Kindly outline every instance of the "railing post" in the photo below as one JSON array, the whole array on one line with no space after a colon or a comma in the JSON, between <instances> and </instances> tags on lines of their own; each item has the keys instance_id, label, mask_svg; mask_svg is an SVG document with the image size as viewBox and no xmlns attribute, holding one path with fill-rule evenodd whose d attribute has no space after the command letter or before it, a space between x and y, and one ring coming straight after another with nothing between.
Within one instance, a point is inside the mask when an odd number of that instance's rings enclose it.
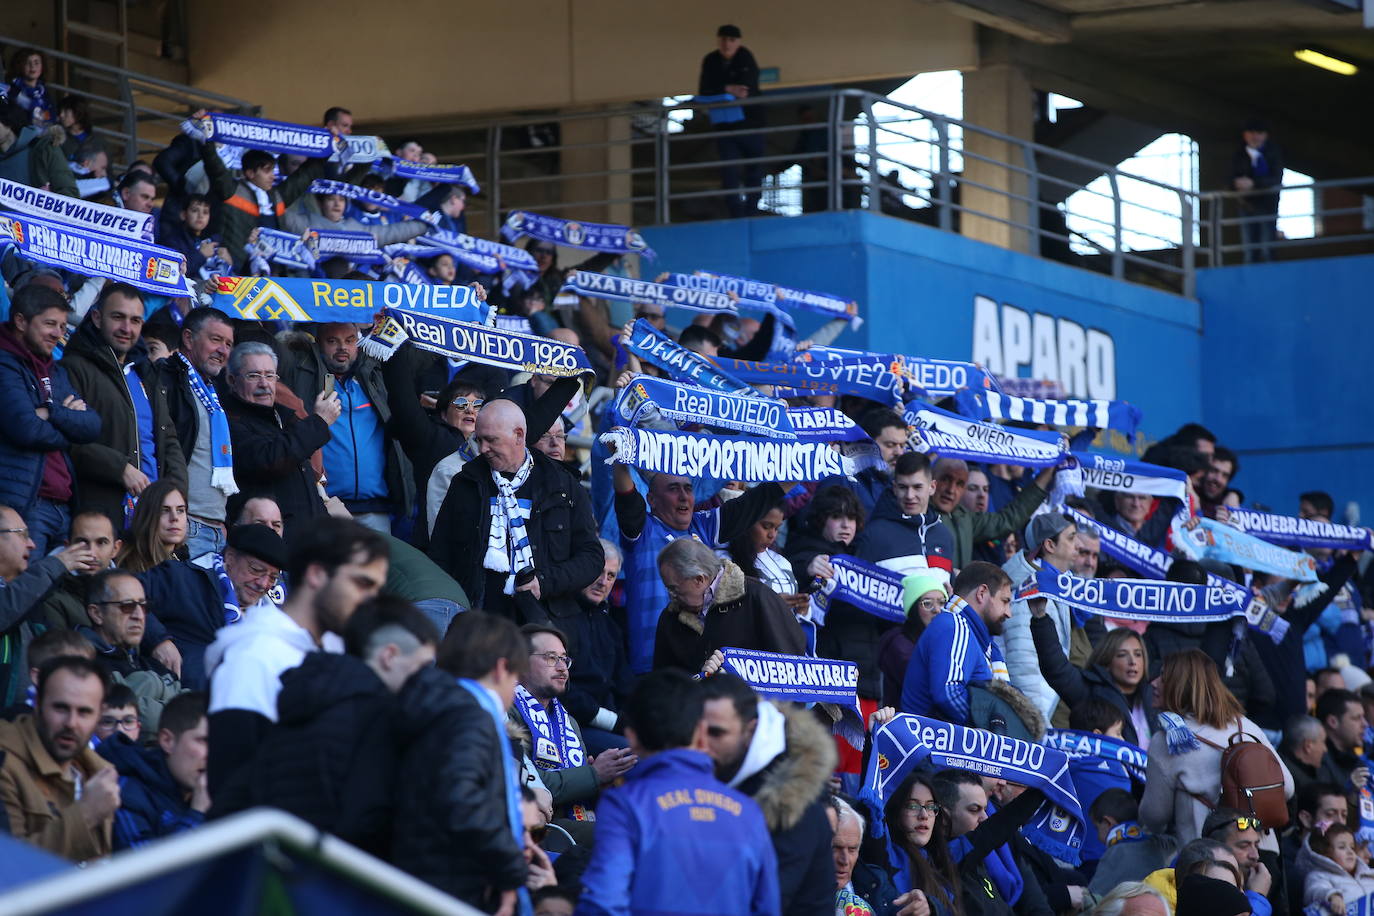
<instances>
[{"instance_id":1,"label":"railing post","mask_svg":"<svg viewBox=\"0 0 1374 916\"><path fill-rule=\"evenodd\" d=\"M655 163L653 180L654 188L655 222L661 225L669 224L671 220L669 201L669 149L670 137L667 129L670 122L669 111L665 108L659 114L655 139L654 155Z\"/></svg>"},{"instance_id":2,"label":"railing post","mask_svg":"<svg viewBox=\"0 0 1374 916\"><path fill-rule=\"evenodd\" d=\"M953 231L951 199L952 182L949 143L949 124L945 118L936 118L931 120L936 129L938 170L936 178L936 189L939 202L937 217L939 228L944 231Z\"/></svg>"},{"instance_id":3,"label":"railing post","mask_svg":"<svg viewBox=\"0 0 1374 916\"><path fill-rule=\"evenodd\" d=\"M1222 235L1223 227L1221 215L1222 209L1225 203L1225 197L1213 194L1208 196L1210 201L1209 214L1209 244L1210 248L1209 267L1216 267L1223 266L1223 246Z\"/></svg>"},{"instance_id":4,"label":"railing post","mask_svg":"<svg viewBox=\"0 0 1374 916\"><path fill-rule=\"evenodd\" d=\"M1108 175L1112 191L1113 215L1113 231L1114 241L1112 257L1112 276L1117 279L1124 278L1122 210L1122 202L1120 194L1117 174L1113 169Z\"/></svg>"},{"instance_id":5,"label":"railing post","mask_svg":"<svg viewBox=\"0 0 1374 916\"><path fill-rule=\"evenodd\" d=\"M126 135L126 165L131 164L139 159L138 138L138 122L134 99L127 72L120 72L118 79L118 88L121 99L125 106L124 123Z\"/></svg>"},{"instance_id":6,"label":"railing post","mask_svg":"<svg viewBox=\"0 0 1374 916\"><path fill-rule=\"evenodd\" d=\"M1022 142L1023 163L1027 171L1027 227L1033 246L1029 251L1038 257L1041 253L1042 240L1039 199L1039 181L1037 157L1031 144Z\"/></svg>"},{"instance_id":7,"label":"railing post","mask_svg":"<svg viewBox=\"0 0 1374 916\"><path fill-rule=\"evenodd\" d=\"M1194 217L1194 206L1191 194L1184 190L1179 190L1181 206L1181 264L1184 296L1194 299L1196 290L1196 254L1193 229Z\"/></svg>"},{"instance_id":8,"label":"railing post","mask_svg":"<svg viewBox=\"0 0 1374 916\"><path fill-rule=\"evenodd\" d=\"M827 142L827 210L840 210L843 206L843 174L841 169L843 140L843 98L837 93L832 93L829 98Z\"/></svg>"},{"instance_id":9,"label":"railing post","mask_svg":"<svg viewBox=\"0 0 1374 916\"><path fill-rule=\"evenodd\" d=\"M503 220L501 210L501 174L500 161L501 139L501 125L497 123L488 128L488 179L490 191L490 216L492 236L498 239Z\"/></svg>"},{"instance_id":10,"label":"railing post","mask_svg":"<svg viewBox=\"0 0 1374 916\"><path fill-rule=\"evenodd\" d=\"M864 112L868 126L868 140L867 144L868 164L868 201L867 208L872 211L881 212L881 186L879 180L877 142L878 133L876 120L873 113L873 107L871 97L864 97Z\"/></svg>"}]
</instances>

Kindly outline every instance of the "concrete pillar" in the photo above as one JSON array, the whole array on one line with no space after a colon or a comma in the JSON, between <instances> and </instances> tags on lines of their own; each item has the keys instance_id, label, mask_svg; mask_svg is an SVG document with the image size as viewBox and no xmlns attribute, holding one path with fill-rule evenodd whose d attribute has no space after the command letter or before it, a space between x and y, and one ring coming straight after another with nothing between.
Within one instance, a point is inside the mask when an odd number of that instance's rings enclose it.
<instances>
[{"instance_id":1,"label":"concrete pillar","mask_svg":"<svg viewBox=\"0 0 1374 916\"><path fill-rule=\"evenodd\" d=\"M1006 167L1024 168L1026 164L1022 150L1016 145L967 129L964 138L965 153L961 194L961 235L1025 253L1031 251L1031 235L1024 229L1012 226L1002 220L1023 224L1031 223L1038 216L1025 201L1012 198L1008 194L1027 196L1029 185L1026 175ZM999 63L981 67L964 75L964 118L968 123L1019 139L1033 140L1034 93L1024 70L1016 65Z\"/></svg>"},{"instance_id":2,"label":"concrete pillar","mask_svg":"<svg viewBox=\"0 0 1374 916\"><path fill-rule=\"evenodd\" d=\"M561 151L561 181L557 197L561 202L578 205L557 210L556 215L565 218L577 218L597 222L633 224L632 206L628 201L632 194L632 183L630 174L594 174L628 169L631 165L631 149L628 143L631 133L629 117L619 116L580 118L561 122L561 143L565 146L584 147Z\"/></svg>"}]
</instances>

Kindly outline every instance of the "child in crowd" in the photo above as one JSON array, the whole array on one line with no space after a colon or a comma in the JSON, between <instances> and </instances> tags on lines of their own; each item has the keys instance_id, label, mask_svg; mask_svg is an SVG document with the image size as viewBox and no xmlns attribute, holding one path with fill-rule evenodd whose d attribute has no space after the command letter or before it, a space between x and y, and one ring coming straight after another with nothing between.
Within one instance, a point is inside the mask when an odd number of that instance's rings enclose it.
<instances>
[{"instance_id":1,"label":"child in crowd","mask_svg":"<svg viewBox=\"0 0 1374 916\"><path fill-rule=\"evenodd\" d=\"M102 704L100 717L96 726L93 743L103 742L117 732L122 734L134 743L138 743L141 733L141 725L138 708L138 700L132 689L124 684L115 683L111 685Z\"/></svg>"},{"instance_id":2,"label":"child in crowd","mask_svg":"<svg viewBox=\"0 0 1374 916\"><path fill-rule=\"evenodd\" d=\"M1374 868L1361 860L1356 848L1356 841L1350 827L1337 823L1320 830L1313 831L1299 854L1299 866L1307 868L1303 897L1305 906L1322 906L1332 916L1345 916L1347 905L1374 893Z\"/></svg>"}]
</instances>

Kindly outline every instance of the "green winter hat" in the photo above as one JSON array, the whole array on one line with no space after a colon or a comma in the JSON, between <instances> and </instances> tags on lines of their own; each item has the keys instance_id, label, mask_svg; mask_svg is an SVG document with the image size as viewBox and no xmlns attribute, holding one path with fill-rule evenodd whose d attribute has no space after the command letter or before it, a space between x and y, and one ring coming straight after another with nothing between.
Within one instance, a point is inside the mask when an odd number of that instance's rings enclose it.
<instances>
[{"instance_id":1,"label":"green winter hat","mask_svg":"<svg viewBox=\"0 0 1374 916\"><path fill-rule=\"evenodd\" d=\"M918 573L905 576L902 580L903 590L903 602L904 612L909 615L912 608L919 598L930 591L939 591L943 594L948 595L945 578L934 571L923 571Z\"/></svg>"}]
</instances>

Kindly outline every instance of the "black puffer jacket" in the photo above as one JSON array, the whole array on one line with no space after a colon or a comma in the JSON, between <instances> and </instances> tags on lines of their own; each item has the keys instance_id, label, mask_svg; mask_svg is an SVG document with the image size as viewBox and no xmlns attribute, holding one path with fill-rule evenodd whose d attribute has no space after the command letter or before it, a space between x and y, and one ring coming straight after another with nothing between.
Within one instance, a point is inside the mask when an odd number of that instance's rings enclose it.
<instances>
[{"instance_id":1,"label":"black puffer jacket","mask_svg":"<svg viewBox=\"0 0 1374 916\"><path fill-rule=\"evenodd\" d=\"M280 808L377 856L389 853L394 776L397 765L397 747L393 732L396 702L377 675L365 663L353 656L314 651L298 667L284 671L278 700L279 720L257 750L251 764L238 770L214 801L213 816L219 817L260 805Z\"/></svg>"},{"instance_id":2,"label":"black puffer jacket","mask_svg":"<svg viewBox=\"0 0 1374 916\"><path fill-rule=\"evenodd\" d=\"M270 496L277 502L287 525L326 515L310 461L311 455L330 441L330 427L319 415L312 413L304 419L298 419L294 411L280 405L264 406L247 402L232 393L221 399L229 424L233 450L235 480L245 497Z\"/></svg>"},{"instance_id":3,"label":"black puffer jacket","mask_svg":"<svg viewBox=\"0 0 1374 916\"><path fill-rule=\"evenodd\" d=\"M1116 685L1108 672L1100 666L1093 665L1083 670L1074 667L1063 653L1053 619L1047 615L1031 619L1030 628L1037 652L1041 671L1047 682L1070 709L1092 696L1101 699L1116 707L1124 717L1123 738L1141 747L1148 743L1138 735L1131 719L1131 702ZM1143 681L1138 691L1148 721L1152 730L1156 728L1156 714L1151 701L1152 690Z\"/></svg>"},{"instance_id":4,"label":"black puffer jacket","mask_svg":"<svg viewBox=\"0 0 1374 916\"><path fill-rule=\"evenodd\" d=\"M489 911L499 892L522 887L527 873L522 849L516 842L508 814L505 780L508 738L478 701L449 674L434 667L415 673L398 696L400 711L397 723L403 748L394 804L396 829L389 859L396 866L477 908Z\"/></svg>"}]
</instances>

